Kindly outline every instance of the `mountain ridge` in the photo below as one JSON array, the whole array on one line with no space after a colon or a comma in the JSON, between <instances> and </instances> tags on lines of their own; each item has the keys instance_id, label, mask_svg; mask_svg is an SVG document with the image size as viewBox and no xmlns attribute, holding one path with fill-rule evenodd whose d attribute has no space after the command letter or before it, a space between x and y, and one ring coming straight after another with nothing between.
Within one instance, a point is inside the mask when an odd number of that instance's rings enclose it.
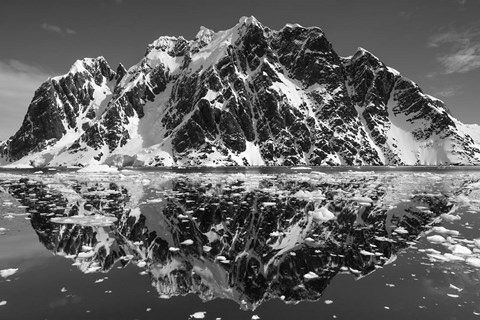
<instances>
[{"instance_id":1,"label":"mountain ridge","mask_svg":"<svg viewBox=\"0 0 480 320\"><path fill-rule=\"evenodd\" d=\"M114 72L103 57L77 60L67 74L49 79L37 90L20 129L14 136L0 144L0 160L5 164L41 166L84 165L99 163L120 166L310 165L404 165L477 164L480 160L480 142L469 135L475 131L455 119L441 101L424 93L415 83L381 62L375 55L360 47L351 57L339 57L320 28L288 24L278 31L269 29L253 17L243 17L232 29L215 32L202 26L193 41L178 37L161 36L149 45L143 58L128 70L120 64Z\"/></svg>"}]
</instances>

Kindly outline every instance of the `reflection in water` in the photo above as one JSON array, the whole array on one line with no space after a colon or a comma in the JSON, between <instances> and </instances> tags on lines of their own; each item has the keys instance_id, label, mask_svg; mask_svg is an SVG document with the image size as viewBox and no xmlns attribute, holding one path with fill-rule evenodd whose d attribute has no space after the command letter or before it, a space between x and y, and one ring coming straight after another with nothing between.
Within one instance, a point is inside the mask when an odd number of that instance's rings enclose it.
<instances>
[{"instance_id":1,"label":"reflection in water","mask_svg":"<svg viewBox=\"0 0 480 320\"><path fill-rule=\"evenodd\" d=\"M138 190L129 190L120 183L106 182L78 181L62 190L37 181L25 179L1 182L0 186L20 201L31 215L31 223L43 245L56 254L71 258L82 272L107 272L117 263L124 265L133 262L149 274L156 289L162 298L195 293L204 300L223 298L234 300L244 309L254 309L264 301L274 298L280 298L290 303L308 300L318 300L332 278L339 273L349 273L358 278L365 276L395 259L396 253L412 245L422 232L430 228L437 221L436 217L450 211L452 207L446 195L423 192L414 193L407 199L392 201L392 185L376 176L344 179L301 179L286 175L253 177L247 175L191 177L178 175L150 187L140 200L131 195Z\"/></svg>"}]
</instances>

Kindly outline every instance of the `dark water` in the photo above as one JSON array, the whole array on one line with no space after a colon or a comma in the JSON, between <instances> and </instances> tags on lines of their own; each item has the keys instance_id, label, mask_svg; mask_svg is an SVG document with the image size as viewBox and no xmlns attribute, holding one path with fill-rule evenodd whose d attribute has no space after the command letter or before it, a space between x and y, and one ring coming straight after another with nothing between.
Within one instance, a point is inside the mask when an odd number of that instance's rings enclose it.
<instances>
[{"instance_id":1,"label":"dark water","mask_svg":"<svg viewBox=\"0 0 480 320\"><path fill-rule=\"evenodd\" d=\"M71 171L5 171L0 174L0 318L5 319L238 319L460 319L480 319L480 172L470 168L424 168L413 169L375 168L352 170L348 168L322 170L276 168L196 170L190 169L123 171L111 174L82 174Z\"/></svg>"}]
</instances>

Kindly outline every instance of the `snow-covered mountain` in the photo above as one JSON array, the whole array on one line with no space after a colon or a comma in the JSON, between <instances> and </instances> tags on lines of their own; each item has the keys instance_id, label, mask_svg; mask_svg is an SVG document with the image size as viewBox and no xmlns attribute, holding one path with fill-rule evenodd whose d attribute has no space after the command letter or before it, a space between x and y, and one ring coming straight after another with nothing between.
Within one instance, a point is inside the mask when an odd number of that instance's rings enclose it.
<instances>
[{"instance_id":1,"label":"snow-covered mountain","mask_svg":"<svg viewBox=\"0 0 480 320\"><path fill-rule=\"evenodd\" d=\"M1 162L39 166L80 165L103 163L119 166L226 165L361 165L478 164L480 160L480 145L478 130L455 119L441 101L424 93L416 84L382 62L371 53L361 48L351 57L339 57L320 28L288 24L279 31L271 30L252 17L243 17L232 29L216 32L202 27L193 41L180 37L161 37L148 46L145 55L138 63L127 70L121 65L114 71L102 57L77 61L67 74L49 79L37 90L21 127L16 134L0 145Z\"/></svg>"}]
</instances>

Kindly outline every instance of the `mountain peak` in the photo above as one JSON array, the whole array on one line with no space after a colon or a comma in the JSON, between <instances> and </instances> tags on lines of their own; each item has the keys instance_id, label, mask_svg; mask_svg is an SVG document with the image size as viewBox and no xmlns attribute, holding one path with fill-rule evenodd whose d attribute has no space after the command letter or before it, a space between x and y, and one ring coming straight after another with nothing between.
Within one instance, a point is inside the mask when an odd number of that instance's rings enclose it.
<instances>
[{"instance_id":1,"label":"mountain peak","mask_svg":"<svg viewBox=\"0 0 480 320\"><path fill-rule=\"evenodd\" d=\"M457 120L443 111L443 103L426 95L411 81L406 80L365 49L359 48L352 58L340 58L319 28L311 27L299 29L299 25L289 24L284 31L271 31L252 16L240 18L239 23L227 30L215 32L202 26L195 39L188 41L181 37L162 36L148 46L147 54L128 70L120 65L115 73L102 57L80 59L71 67L70 74L45 84L36 92L21 128L14 137L0 146L0 158L37 166L80 165L99 163L120 166L139 166L306 165L373 165L474 164L480 161L480 146L454 125Z\"/></svg>"},{"instance_id":2,"label":"mountain peak","mask_svg":"<svg viewBox=\"0 0 480 320\"><path fill-rule=\"evenodd\" d=\"M242 16L239 20L239 24L242 25L253 25L262 26L262 25L253 15L251 16Z\"/></svg>"},{"instance_id":3,"label":"mountain peak","mask_svg":"<svg viewBox=\"0 0 480 320\"><path fill-rule=\"evenodd\" d=\"M207 44L211 41L215 32L212 30L203 26L201 26L199 31L195 37L195 41L200 42Z\"/></svg>"}]
</instances>

